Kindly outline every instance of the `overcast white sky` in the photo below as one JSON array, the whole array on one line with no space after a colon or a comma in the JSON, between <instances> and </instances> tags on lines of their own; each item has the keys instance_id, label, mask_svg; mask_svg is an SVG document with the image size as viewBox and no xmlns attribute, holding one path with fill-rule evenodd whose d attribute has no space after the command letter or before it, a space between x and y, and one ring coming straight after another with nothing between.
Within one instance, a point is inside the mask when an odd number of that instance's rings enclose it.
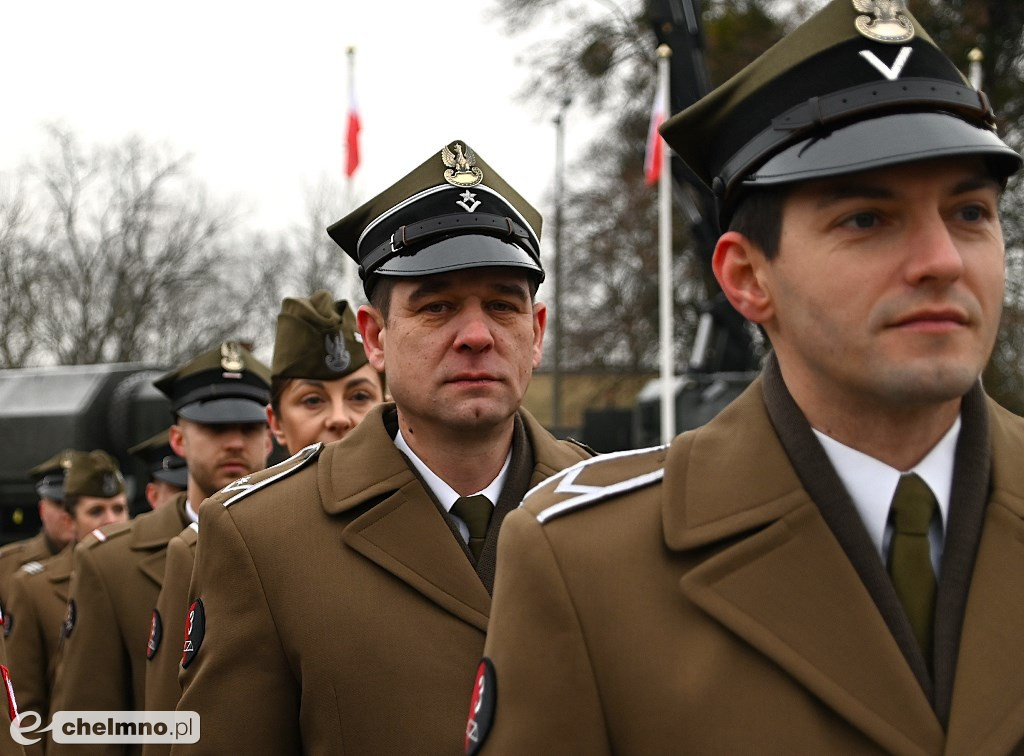
<instances>
[{"instance_id":1,"label":"overcast white sky","mask_svg":"<svg viewBox=\"0 0 1024 756\"><path fill-rule=\"evenodd\" d=\"M494 14L496 0L458 3L421 0L295 0L285 3L197 0L159 3L148 0L47 1L3 0L0 63L4 83L0 138L0 175L11 172L42 148L44 124L56 121L77 133L85 144L111 143L134 133L192 155L192 169L218 199L233 200L247 216L247 227L274 232L302 221L305 190L326 178L343 179L348 44L357 47L356 89L362 120L362 160L354 186L357 199L366 200L455 138L464 139L550 218L548 203L553 182L554 130L550 117L518 97L528 71L517 60L529 42L521 37L506 38ZM566 144L570 155L575 144L570 131Z\"/></svg>"}]
</instances>

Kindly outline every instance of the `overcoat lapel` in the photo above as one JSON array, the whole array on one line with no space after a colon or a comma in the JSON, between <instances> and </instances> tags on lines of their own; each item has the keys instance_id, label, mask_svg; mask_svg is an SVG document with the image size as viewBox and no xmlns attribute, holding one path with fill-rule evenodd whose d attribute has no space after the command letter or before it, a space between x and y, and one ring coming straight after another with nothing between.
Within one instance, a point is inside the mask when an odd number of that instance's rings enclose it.
<instances>
[{"instance_id":1,"label":"overcoat lapel","mask_svg":"<svg viewBox=\"0 0 1024 756\"><path fill-rule=\"evenodd\" d=\"M885 749L905 753L942 751L943 733L929 703L868 591L798 478L772 428L762 401L760 379L735 403L705 428L677 439L669 450L664 487L663 520L667 547L677 550L718 549L680 579L681 590L693 603L768 658L832 710ZM730 469L729 476L706 476L701 470Z\"/></svg>"},{"instance_id":2,"label":"overcoat lapel","mask_svg":"<svg viewBox=\"0 0 1024 756\"><path fill-rule=\"evenodd\" d=\"M69 589L73 562L73 546L66 550L66 554L62 551L56 556L52 557L47 573L47 577L58 599L63 603L67 603L70 597Z\"/></svg>"},{"instance_id":3,"label":"overcoat lapel","mask_svg":"<svg viewBox=\"0 0 1024 756\"><path fill-rule=\"evenodd\" d=\"M162 586L166 556L166 546L170 539L179 534L189 524L189 519L185 513L186 494L182 493L159 509L136 518L132 526L131 547L132 551L150 551L155 553L141 555L136 566L158 587Z\"/></svg>"},{"instance_id":4,"label":"overcoat lapel","mask_svg":"<svg viewBox=\"0 0 1024 756\"><path fill-rule=\"evenodd\" d=\"M948 751L952 753L1008 753L1019 747L1024 734L1024 580L1024 472L1019 457L1024 440L1019 420L990 401L990 413L993 451L992 494L987 510L965 614L950 716Z\"/></svg>"},{"instance_id":5,"label":"overcoat lapel","mask_svg":"<svg viewBox=\"0 0 1024 756\"><path fill-rule=\"evenodd\" d=\"M355 518L342 532L343 543L405 583L448 612L481 630L485 629L491 600L472 564L441 513L394 444L384 424L384 412L393 411L393 405L382 405L375 410L341 442L327 446L318 461L318 483L324 508L328 513L337 514L351 511Z\"/></svg>"}]
</instances>

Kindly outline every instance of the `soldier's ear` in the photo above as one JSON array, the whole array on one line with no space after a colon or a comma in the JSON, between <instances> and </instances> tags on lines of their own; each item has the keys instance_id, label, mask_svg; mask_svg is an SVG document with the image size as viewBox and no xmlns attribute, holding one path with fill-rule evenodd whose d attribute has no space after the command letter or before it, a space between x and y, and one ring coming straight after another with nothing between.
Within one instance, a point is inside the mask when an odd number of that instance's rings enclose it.
<instances>
[{"instance_id":1,"label":"soldier's ear","mask_svg":"<svg viewBox=\"0 0 1024 756\"><path fill-rule=\"evenodd\" d=\"M168 432L169 444L173 452L180 457L186 458L184 443L184 435L179 424L176 423L170 427Z\"/></svg>"},{"instance_id":2,"label":"soldier's ear","mask_svg":"<svg viewBox=\"0 0 1024 756\"><path fill-rule=\"evenodd\" d=\"M380 312L371 305L361 305L357 312L357 323L363 342L363 347L368 360L375 370L379 372L385 372L384 346L385 342L385 322Z\"/></svg>"},{"instance_id":3,"label":"soldier's ear","mask_svg":"<svg viewBox=\"0 0 1024 756\"><path fill-rule=\"evenodd\" d=\"M728 231L721 236L716 246L712 260L713 271L725 295L734 308L749 321L761 325L771 319L774 313L769 277L770 265L761 248L745 236L735 231Z\"/></svg>"}]
</instances>

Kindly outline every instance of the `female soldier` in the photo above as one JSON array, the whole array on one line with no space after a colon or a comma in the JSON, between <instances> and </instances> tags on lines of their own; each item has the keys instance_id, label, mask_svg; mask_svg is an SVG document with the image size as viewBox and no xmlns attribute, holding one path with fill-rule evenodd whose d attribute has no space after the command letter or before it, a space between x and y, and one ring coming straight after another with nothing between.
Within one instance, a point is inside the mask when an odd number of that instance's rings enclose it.
<instances>
[{"instance_id":1,"label":"female soldier","mask_svg":"<svg viewBox=\"0 0 1024 756\"><path fill-rule=\"evenodd\" d=\"M354 314L346 301L334 302L327 291L321 290L306 298L285 298L278 319L272 366L271 403L267 410L270 427L277 441L293 454L312 443L338 441L361 421L366 414L384 399L384 379L367 361L356 326Z\"/></svg>"}]
</instances>

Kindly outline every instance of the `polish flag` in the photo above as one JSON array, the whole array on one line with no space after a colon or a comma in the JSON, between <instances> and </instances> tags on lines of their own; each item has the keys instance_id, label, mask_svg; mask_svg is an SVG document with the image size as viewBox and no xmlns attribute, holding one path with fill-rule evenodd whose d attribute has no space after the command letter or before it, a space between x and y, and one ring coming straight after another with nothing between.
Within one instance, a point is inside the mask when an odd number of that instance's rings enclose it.
<instances>
[{"instance_id":1,"label":"polish flag","mask_svg":"<svg viewBox=\"0 0 1024 756\"><path fill-rule=\"evenodd\" d=\"M659 80L655 94L646 146L645 159L645 177L647 185L653 185L658 183L661 171L663 152L665 143L658 130L667 117L668 101L667 82Z\"/></svg>"},{"instance_id":2,"label":"polish flag","mask_svg":"<svg viewBox=\"0 0 1024 756\"><path fill-rule=\"evenodd\" d=\"M350 88L350 97L346 138L346 161L345 172L347 177L351 178L357 169L360 161L359 142L359 133L361 129L361 123L355 98L354 90Z\"/></svg>"}]
</instances>

